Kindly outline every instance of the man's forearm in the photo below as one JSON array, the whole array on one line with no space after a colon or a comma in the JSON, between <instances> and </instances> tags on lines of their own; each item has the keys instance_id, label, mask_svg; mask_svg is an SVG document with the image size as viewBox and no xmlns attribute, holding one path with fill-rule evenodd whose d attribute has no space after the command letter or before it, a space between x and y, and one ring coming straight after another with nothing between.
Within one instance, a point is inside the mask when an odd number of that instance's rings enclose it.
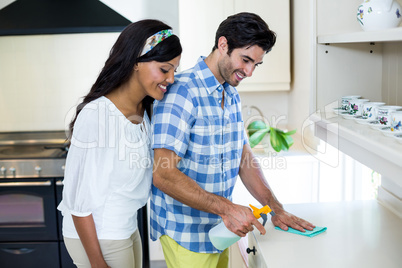
<instances>
[{"instance_id":1,"label":"man's forearm","mask_svg":"<svg viewBox=\"0 0 402 268\"><path fill-rule=\"evenodd\" d=\"M265 178L265 177L257 160L254 156L249 145L245 145L243 151L239 173L240 176L243 183L252 196L258 200L262 205L269 205L274 211L283 209L282 205L277 199L268 183Z\"/></svg>"}]
</instances>

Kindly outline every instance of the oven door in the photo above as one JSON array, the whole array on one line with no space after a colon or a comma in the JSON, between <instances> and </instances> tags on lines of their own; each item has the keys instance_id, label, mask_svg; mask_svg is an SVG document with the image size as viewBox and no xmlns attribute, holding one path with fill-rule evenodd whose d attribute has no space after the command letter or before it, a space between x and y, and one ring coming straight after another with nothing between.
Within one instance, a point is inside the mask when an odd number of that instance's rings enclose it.
<instances>
[{"instance_id":1,"label":"oven door","mask_svg":"<svg viewBox=\"0 0 402 268\"><path fill-rule=\"evenodd\" d=\"M31 178L33 179L0 179L0 242L29 241L58 241L57 228L55 190L54 179Z\"/></svg>"}]
</instances>

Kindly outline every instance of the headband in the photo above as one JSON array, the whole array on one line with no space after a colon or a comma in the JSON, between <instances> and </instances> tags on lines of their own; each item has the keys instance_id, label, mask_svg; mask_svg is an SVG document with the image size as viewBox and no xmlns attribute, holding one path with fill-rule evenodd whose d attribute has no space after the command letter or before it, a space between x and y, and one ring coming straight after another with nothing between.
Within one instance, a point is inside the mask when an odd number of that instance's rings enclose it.
<instances>
[{"instance_id":1,"label":"headband","mask_svg":"<svg viewBox=\"0 0 402 268\"><path fill-rule=\"evenodd\" d=\"M170 29L166 30L163 30L156 33L151 36L146 40L145 45L140 56L140 57L147 53L151 50L158 44L164 40L169 37L173 34L173 31Z\"/></svg>"}]
</instances>

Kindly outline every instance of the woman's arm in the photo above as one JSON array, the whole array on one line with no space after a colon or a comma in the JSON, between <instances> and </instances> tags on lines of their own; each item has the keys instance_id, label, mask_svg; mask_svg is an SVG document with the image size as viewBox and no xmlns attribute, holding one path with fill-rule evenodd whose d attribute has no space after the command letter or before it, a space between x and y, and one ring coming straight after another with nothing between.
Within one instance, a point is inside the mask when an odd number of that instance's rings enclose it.
<instances>
[{"instance_id":1,"label":"woman's arm","mask_svg":"<svg viewBox=\"0 0 402 268\"><path fill-rule=\"evenodd\" d=\"M85 217L72 216L75 227L78 234L88 257L92 268L106 268L106 267L110 268L105 261L102 254L96 232L95 224L93 219L92 214Z\"/></svg>"}]
</instances>

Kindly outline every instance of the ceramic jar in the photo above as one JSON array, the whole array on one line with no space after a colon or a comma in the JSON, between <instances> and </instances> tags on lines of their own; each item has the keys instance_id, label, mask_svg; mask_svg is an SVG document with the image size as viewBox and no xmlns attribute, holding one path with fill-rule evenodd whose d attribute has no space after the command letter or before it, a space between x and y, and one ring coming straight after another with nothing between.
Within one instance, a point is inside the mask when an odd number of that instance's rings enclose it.
<instances>
[{"instance_id":1,"label":"ceramic jar","mask_svg":"<svg viewBox=\"0 0 402 268\"><path fill-rule=\"evenodd\" d=\"M366 0L358 7L357 14L357 19L361 26L364 31L380 30L397 27L400 23L402 19L401 14L401 6L394 0Z\"/></svg>"}]
</instances>

